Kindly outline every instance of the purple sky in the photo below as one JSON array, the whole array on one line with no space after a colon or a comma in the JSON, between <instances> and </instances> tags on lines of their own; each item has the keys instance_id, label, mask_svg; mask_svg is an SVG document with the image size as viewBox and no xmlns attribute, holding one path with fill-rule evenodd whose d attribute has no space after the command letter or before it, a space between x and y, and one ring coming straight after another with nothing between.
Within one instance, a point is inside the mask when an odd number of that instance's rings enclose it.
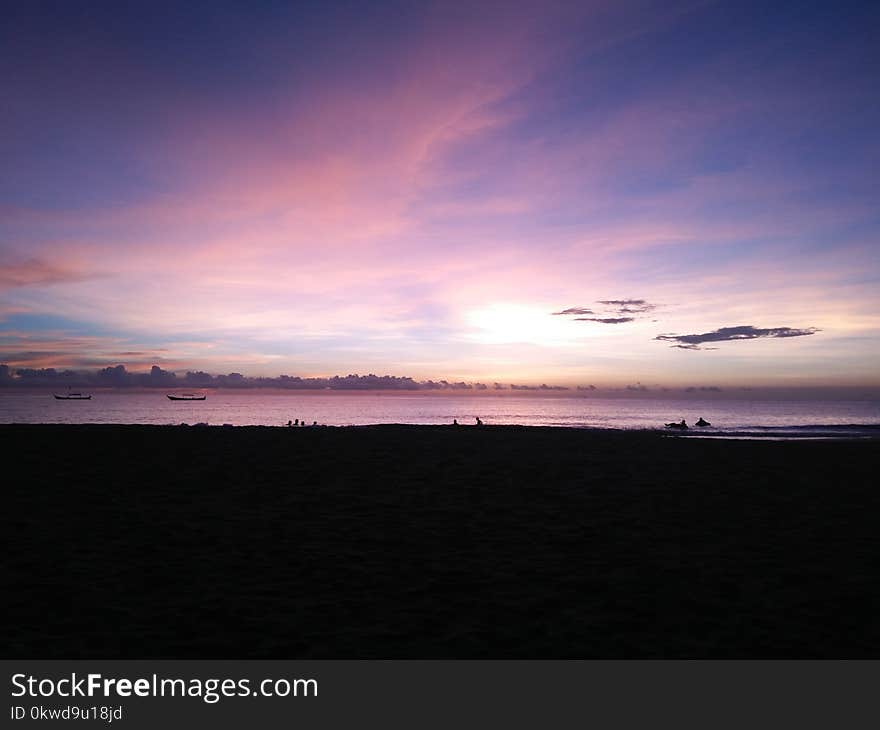
<instances>
[{"instance_id":1,"label":"purple sky","mask_svg":"<svg viewBox=\"0 0 880 730\"><path fill-rule=\"evenodd\" d=\"M32 3L7 11L0 33L0 362L13 367L126 367L305 376L368 371L426 378L561 384L880 385L880 122L878 9L867 4L661 2L495 3Z\"/></svg>"}]
</instances>

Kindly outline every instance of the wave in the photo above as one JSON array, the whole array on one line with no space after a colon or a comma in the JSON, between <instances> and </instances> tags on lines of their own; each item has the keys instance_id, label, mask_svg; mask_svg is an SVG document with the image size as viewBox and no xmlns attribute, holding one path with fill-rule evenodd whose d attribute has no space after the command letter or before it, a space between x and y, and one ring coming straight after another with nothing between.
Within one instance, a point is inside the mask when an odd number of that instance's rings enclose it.
<instances>
[{"instance_id":1,"label":"wave","mask_svg":"<svg viewBox=\"0 0 880 730\"><path fill-rule=\"evenodd\" d=\"M690 437L771 439L829 439L880 438L880 424L808 424L801 425L767 426L754 425L732 428L717 428L695 429L680 432L676 435Z\"/></svg>"}]
</instances>

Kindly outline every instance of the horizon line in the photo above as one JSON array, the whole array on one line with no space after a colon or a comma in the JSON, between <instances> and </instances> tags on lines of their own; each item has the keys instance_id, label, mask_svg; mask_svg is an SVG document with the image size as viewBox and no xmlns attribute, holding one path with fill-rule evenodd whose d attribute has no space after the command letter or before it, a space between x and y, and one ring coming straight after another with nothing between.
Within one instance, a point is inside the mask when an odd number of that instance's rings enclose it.
<instances>
[{"instance_id":1,"label":"horizon line","mask_svg":"<svg viewBox=\"0 0 880 730\"><path fill-rule=\"evenodd\" d=\"M282 374L274 376L247 376L237 372L214 374L199 370L186 370L184 376L178 376L178 371L166 370L155 364L148 370L129 370L122 364L91 370L44 368L13 368L0 363L0 388L50 388L69 385L109 388L171 389L178 388L255 390L268 389L311 391L366 391L487 393L492 392L593 394L602 395L654 396L676 394L714 396L744 396L752 394L812 394L875 391L868 397L880 397L880 384L836 384L672 385L660 383L601 384L573 383L567 384L491 382L439 379L418 380L409 376L350 373L346 375L318 376L302 376Z\"/></svg>"}]
</instances>

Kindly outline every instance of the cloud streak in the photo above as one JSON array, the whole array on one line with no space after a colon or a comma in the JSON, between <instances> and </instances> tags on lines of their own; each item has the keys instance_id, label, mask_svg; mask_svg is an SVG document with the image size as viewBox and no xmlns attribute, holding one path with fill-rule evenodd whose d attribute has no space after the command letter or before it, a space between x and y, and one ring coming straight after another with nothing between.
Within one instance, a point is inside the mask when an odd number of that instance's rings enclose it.
<instances>
[{"instance_id":1,"label":"cloud streak","mask_svg":"<svg viewBox=\"0 0 880 730\"><path fill-rule=\"evenodd\" d=\"M673 342L672 347L695 350L704 349L718 349L701 347L703 344L730 341L750 340L764 338L789 338L813 335L820 330L814 327L804 328L781 327L771 328L759 328L749 325L723 327L706 333L680 335L676 334L663 334L656 336L654 340Z\"/></svg>"},{"instance_id":2,"label":"cloud streak","mask_svg":"<svg viewBox=\"0 0 880 730\"><path fill-rule=\"evenodd\" d=\"M618 314L644 314L652 311L656 309L656 305L649 303L643 299L621 299L617 300L601 300L597 303L610 307L615 308Z\"/></svg>"},{"instance_id":3,"label":"cloud streak","mask_svg":"<svg viewBox=\"0 0 880 730\"><path fill-rule=\"evenodd\" d=\"M91 277L87 274L65 267L55 265L39 258L31 258L20 262L0 264L0 288L13 288L54 284L81 281Z\"/></svg>"},{"instance_id":4,"label":"cloud streak","mask_svg":"<svg viewBox=\"0 0 880 730\"><path fill-rule=\"evenodd\" d=\"M582 307L572 307L551 313L555 316L573 316L573 321L586 322L591 322L616 325L630 323L654 310L657 305L650 303L644 299L608 299L595 302L605 311L598 312L593 309ZM594 316L583 316L581 315L596 315Z\"/></svg>"},{"instance_id":5,"label":"cloud streak","mask_svg":"<svg viewBox=\"0 0 880 730\"><path fill-rule=\"evenodd\" d=\"M563 310L551 313L555 316L564 315L583 315L594 314L593 310L587 308L579 307L572 307Z\"/></svg>"},{"instance_id":6,"label":"cloud streak","mask_svg":"<svg viewBox=\"0 0 880 730\"><path fill-rule=\"evenodd\" d=\"M622 317L600 318L589 318L579 317L574 319L577 321L586 321L607 324L620 324L634 321L634 317Z\"/></svg>"}]
</instances>

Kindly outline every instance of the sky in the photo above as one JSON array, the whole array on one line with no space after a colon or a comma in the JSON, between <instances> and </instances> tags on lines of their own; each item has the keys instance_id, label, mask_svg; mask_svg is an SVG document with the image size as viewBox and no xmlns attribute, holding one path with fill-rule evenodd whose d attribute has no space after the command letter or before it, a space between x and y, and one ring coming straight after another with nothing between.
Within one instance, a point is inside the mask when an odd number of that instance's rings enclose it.
<instances>
[{"instance_id":1,"label":"sky","mask_svg":"<svg viewBox=\"0 0 880 730\"><path fill-rule=\"evenodd\" d=\"M14 368L128 368L312 376L365 373L486 382L818 387L880 385L880 10L876 4L787 2L329 2L34 2L4 9L0 46L0 362Z\"/></svg>"}]
</instances>

